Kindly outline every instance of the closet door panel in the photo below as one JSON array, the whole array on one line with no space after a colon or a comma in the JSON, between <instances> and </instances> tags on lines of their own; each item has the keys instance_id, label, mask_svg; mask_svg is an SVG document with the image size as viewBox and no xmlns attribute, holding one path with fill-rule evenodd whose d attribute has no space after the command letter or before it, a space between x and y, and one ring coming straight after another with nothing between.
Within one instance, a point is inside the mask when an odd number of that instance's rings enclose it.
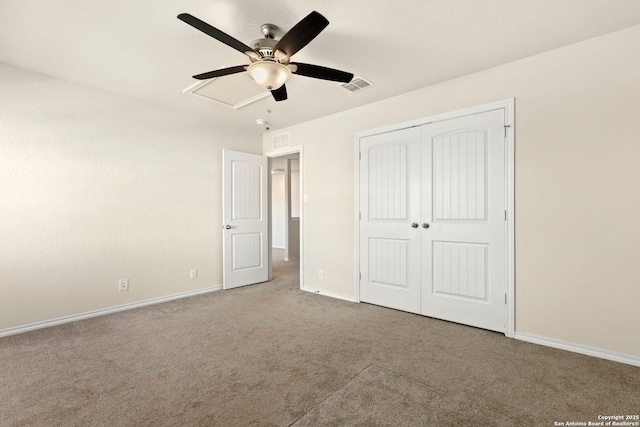
<instances>
[{"instance_id":1,"label":"closet door panel","mask_svg":"<svg viewBox=\"0 0 640 427\"><path fill-rule=\"evenodd\" d=\"M425 125L421 129L421 220L430 227L421 229L421 314L496 331L504 332L506 327L506 307L505 303L506 281L506 258L504 110L497 110Z\"/></svg>"},{"instance_id":2,"label":"closet door panel","mask_svg":"<svg viewBox=\"0 0 640 427\"><path fill-rule=\"evenodd\" d=\"M416 313L420 312L420 230L411 226L419 221L420 175L420 128L410 128L361 139L360 190L360 297L362 301Z\"/></svg>"}]
</instances>

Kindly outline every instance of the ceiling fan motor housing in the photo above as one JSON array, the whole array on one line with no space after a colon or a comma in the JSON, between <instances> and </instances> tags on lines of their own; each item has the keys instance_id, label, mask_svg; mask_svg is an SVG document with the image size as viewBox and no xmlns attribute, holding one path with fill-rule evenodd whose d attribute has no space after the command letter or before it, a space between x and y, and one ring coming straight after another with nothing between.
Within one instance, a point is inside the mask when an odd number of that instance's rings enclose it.
<instances>
[{"instance_id":1,"label":"ceiling fan motor housing","mask_svg":"<svg viewBox=\"0 0 640 427\"><path fill-rule=\"evenodd\" d=\"M270 58L274 57L273 50L279 40L272 38L261 38L251 42L251 46L254 50L256 52L263 58Z\"/></svg>"}]
</instances>

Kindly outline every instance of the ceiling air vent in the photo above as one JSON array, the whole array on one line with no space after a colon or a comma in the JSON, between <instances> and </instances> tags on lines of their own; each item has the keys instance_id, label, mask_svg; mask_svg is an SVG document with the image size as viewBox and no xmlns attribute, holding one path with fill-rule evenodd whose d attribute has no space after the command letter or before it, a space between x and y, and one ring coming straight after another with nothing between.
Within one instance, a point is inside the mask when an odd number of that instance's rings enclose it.
<instances>
[{"instance_id":1,"label":"ceiling air vent","mask_svg":"<svg viewBox=\"0 0 640 427\"><path fill-rule=\"evenodd\" d=\"M285 148L290 147L290 132L285 132L280 134L274 135L273 140L273 146L274 150L282 148Z\"/></svg>"},{"instance_id":2,"label":"ceiling air vent","mask_svg":"<svg viewBox=\"0 0 640 427\"><path fill-rule=\"evenodd\" d=\"M372 82L360 76L353 78L349 83L345 83L338 85L350 92L355 92L365 88L373 85Z\"/></svg>"}]
</instances>

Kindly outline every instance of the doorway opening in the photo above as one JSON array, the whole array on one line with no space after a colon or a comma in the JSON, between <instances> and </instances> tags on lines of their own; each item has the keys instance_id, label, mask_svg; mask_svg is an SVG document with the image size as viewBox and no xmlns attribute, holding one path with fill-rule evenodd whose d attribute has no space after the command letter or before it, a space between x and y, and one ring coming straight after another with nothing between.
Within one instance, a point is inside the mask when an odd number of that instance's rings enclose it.
<instances>
[{"instance_id":1,"label":"doorway opening","mask_svg":"<svg viewBox=\"0 0 640 427\"><path fill-rule=\"evenodd\" d=\"M269 235L269 280L290 281L300 282L298 287L302 288L302 255L303 251L302 202L302 153L297 146L295 150L277 155L269 156L269 210L270 214Z\"/></svg>"}]
</instances>

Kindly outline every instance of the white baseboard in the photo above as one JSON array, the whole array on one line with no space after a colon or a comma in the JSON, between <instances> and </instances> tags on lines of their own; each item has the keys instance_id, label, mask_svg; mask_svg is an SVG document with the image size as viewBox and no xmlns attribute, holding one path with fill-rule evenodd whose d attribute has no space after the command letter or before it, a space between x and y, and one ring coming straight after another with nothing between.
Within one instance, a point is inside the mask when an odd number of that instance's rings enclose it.
<instances>
[{"instance_id":1,"label":"white baseboard","mask_svg":"<svg viewBox=\"0 0 640 427\"><path fill-rule=\"evenodd\" d=\"M0 330L0 338L8 336L54 326L100 316L166 302L174 300L222 290L222 285L210 287L146 300L92 311L21 325ZM632 355L613 352L608 350L586 346L531 334L516 332L514 338L523 341L604 359L640 367L640 357ZM304 291L351 302L358 302L355 298L347 297L315 289L303 287L299 289Z\"/></svg>"},{"instance_id":2,"label":"white baseboard","mask_svg":"<svg viewBox=\"0 0 640 427\"><path fill-rule=\"evenodd\" d=\"M222 285L219 285L206 288L146 300L87 312L60 317L48 320L31 323L8 328L0 330L0 338L6 336L18 334L35 330L77 321L118 312L142 307L166 302L174 300L203 294L220 290L222 290Z\"/></svg>"},{"instance_id":3,"label":"white baseboard","mask_svg":"<svg viewBox=\"0 0 640 427\"><path fill-rule=\"evenodd\" d=\"M299 288L306 292L314 293L320 295L351 302L358 302L355 298L347 297L322 291L320 290L303 287Z\"/></svg>"},{"instance_id":4,"label":"white baseboard","mask_svg":"<svg viewBox=\"0 0 640 427\"><path fill-rule=\"evenodd\" d=\"M287 248L284 246L278 246L274 245L273 247L272 245L272 248L277 249L281 249L283 250Z\"/></svg>"},{"instance_id":5,"label":"white baseboard","mask_svg":"<svg viewBox=\"0 0 640 427\"><path fill-rule=\"evenodd\" d=\"M559 349L604 359L640 367L640 357L632 355L618 353L603 349L586 346L579 344L571 343L560 340L538 336L532 334L516 332L514 338L520 340L536 344Z\"/></svg>"}]
</instances>

